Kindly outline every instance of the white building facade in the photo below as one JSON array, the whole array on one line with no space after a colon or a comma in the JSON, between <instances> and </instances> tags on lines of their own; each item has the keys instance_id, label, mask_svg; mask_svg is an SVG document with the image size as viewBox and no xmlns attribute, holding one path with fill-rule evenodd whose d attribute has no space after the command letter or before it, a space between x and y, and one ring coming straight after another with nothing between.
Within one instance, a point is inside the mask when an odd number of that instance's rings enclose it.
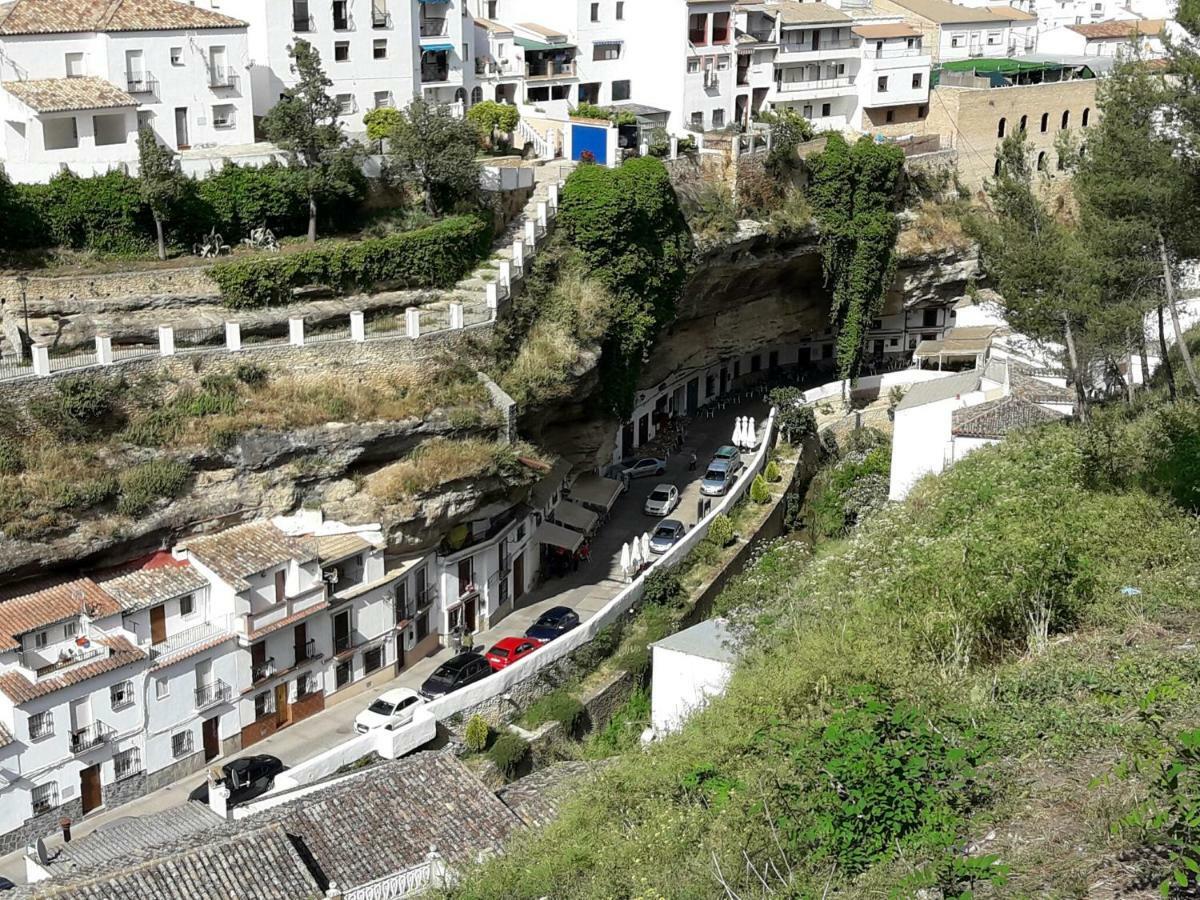
<instances>
[{"instance_id":1,"label":"white building facade","mask_svg":"<svg viewBox=\"0 0 1200 900\"><path fill-rule=\"evenodd\" d=\"M65 167L81 175L98 174L123 164L136 172L138 128L151 126L161 142L178 150L252 144L253 128L247 23L221 13L173 1L126 0L100 5L75 1L17 0L0 13L0 161L13 180L45 181Z\"/></svg>"}]
</instances>

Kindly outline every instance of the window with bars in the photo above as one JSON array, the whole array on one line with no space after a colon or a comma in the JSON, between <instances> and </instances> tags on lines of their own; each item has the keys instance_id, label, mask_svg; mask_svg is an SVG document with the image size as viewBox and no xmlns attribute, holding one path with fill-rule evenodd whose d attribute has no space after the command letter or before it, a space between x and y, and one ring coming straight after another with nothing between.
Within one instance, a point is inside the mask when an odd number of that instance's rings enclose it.
<instances>
[{"instance_id":1,"label":"window with bars","mask_svg":"<svg viewBox=\"0 0 1200 900\"><path fill-rule=\"evenodd\" d=\"M113 757L114 773L115 780L119 781L140 773L142 770L139 750L135 747L118 753Z\"/></svg>"},{"instance_id":2,"label":"window with bars","mask_svg":"<svg viewBox=\"0 0 1200 900\"><path fill-rule=\"evenodd\" d=\"M32 809L34 815L45 813L59 806L57 782L51 781L36 787L31 791Z\"/></svg>"},{"instance_id":3,"label":"window with bars","mask_svg":"<svg viewBox=\"0 0 1200 900\"><path fill-rule=\"evenodd\" d=\"M189 755L193 752L193 736L191 731L181 731L172 735L172 752L174 757L178 758Z\"/></svg>"},{"instance_id":4,"label":"window with bars","mask_svg":"<svg viewBox=\"0 0 1200 900\"><path fill-rule=\"evenodd\" d=\"M133 682L129 680L112 685L110 688L110 705L113 710L121 709L129 706L134 702Z\"/></svg>"},{"instance_id":5,"label":"window with bars","mask_svg":"<svg viewBox=\"0 0 1200 900\"><path fill-rule=\"evenodd\" d=\"M29 732L31 740L37 740L51 736L54 732L52 711L45 711L31 716L28 721Z\"/></svg>"},{"instance_id":6,"label":"window with bars","mask_svg":"<svg viewBox=\"0 0 1200 900\"><path fill-rule=\"evenodd\" d=\"M271 714L275 711L274 706L273 693L270 691L265 691L256 695L254 699L256 719L265 717Z\"/></svg>"}]
</instances>

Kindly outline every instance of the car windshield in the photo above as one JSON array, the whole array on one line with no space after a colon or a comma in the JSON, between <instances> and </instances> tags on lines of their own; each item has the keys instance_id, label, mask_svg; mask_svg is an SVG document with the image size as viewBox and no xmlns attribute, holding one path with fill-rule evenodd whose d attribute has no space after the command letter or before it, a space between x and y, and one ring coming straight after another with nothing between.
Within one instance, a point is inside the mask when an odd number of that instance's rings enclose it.
<instances>
[{"instance_id":1,"label":"car windshield","mask_svg":"<svg viewBox=\"0 0 1200 900\"><path fill-rule=\"evenodd\" d=\"M509 656L509 651L503 647L496 646L491 649L490 654L498 658L505 659Z\"/></svg>"},{"instance_id":2,"label":"car windshield","mask_svg":"<svg viewBox=\"0 0 1200 900\"><path fill-rule=\"evenodd\" d=\"M655 490L650 495L650 499L654 501L665 501L669 499L669 492L665 490Z\"/></svg>"},{"instance_id":3,"label":"car windshield","mask_svg":"<svg viewBox=\"0 0 1200 900\"><path fill-rule=\"evenodd\" d=\"M656 538L672 538L675 536L676 530L675 526L669 525L660 525L655 531L653 536Z\"/></svg>"},{"instance_id":4,"label":"car windshield","mask_svg":"<svg viewBox=\"0 0 1200 900\"><path fill-rule=\"evenodd\" d=\"M367 708L370 712L385 716L391 715L394 710L393 704L382 699L377 699Z\"/></svg>"},{"instance_id":5,"label":"car windshield","mask_svg":"<svg viewBox=\"0 0 1200 900\"><path fill-rule=\"evenodd\" d=\"M435 670L430 677L429 681L447 681L452 680L457 671L448 666L444 665Z\"/></svg>"},{"instance_id":6,"label":"car windshield","mask_svg":"<svg viewBox=\"0 0 1200 900\"><path fill-rule=\"evenodd\" d=\"M725 472L723 469L711 468L705 473L705 480L712 481L723 481L725 477Z\"/></svg>"}]
</instances>

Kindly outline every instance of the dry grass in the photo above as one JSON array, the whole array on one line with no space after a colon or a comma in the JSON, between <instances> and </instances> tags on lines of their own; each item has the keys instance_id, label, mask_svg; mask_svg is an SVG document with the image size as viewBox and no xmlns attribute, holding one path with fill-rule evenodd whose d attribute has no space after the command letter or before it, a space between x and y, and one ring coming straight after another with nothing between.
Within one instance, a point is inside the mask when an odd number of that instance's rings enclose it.
<instances>
[{"instance_id":1,"label":"dry grass","mask_svg":"<svg viewBox=\"0 0 1200 900\"><path fill-rule=\"evenodd\" d=\"M476 439L458 440L435 438L422 444L408 458L380 469L367 479L367 490L376 499L385 503L396 503L422 496L447 483L490 474L499 474L516 459L513 448L502 443Z\"/></svg>"},{"instance_id":2,"label":"dry grass","mask_svg":"<svg viewBox=\"0 0 1200 900\"><path fill-rule=\"evenodd\" d=\"M964 229L959 204L941 204L924 200L916 210L916 218L903 229L897 241L897 249L901 257L911 257L933 252L954 251L965 251L973 246L973 242Z\"/></svg>"},{"instance_id":3,"label":"dry grass","mask_svg":"<svg viewBox=\"0 0 1200 900\"><path fill-rule=\"evenodd\" d=\"M18 474L0 476L0 527L9 538L35 538L46 531L69 526L73 508L92 505L110 498L116 491L116 478L91 448L65 444L41 432L34 432L21 446L24 470Z\"/></svg>"}]
</instances>

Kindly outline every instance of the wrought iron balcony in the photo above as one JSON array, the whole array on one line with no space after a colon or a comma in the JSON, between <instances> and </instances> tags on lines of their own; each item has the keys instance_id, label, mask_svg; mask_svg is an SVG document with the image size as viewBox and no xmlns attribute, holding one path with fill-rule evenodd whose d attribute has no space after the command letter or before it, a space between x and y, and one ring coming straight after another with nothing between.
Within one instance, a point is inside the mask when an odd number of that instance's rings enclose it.
<instances>
[{"instance_id":1,"label":"wrought iron balcony","mask_svg":"<svg viewBox=\"0 0 1200 900\"><path fill-rule=\"evenodd\" d=\"M307 33L315 31L315 20L313 16L295 16L293 22L293 30L298 33Z\"/></svg>"},{"instance_id":2,"label":"wrought iron balcony","mask_svg":"<svg viewBox=\"0 0 1200 900\"><path fill-rule=\"evenodd\" d=\"M295 666L299 666L308 661L320 658L321 654L317 651L315 639L309 639L302 645L295 646Z\"/></svg>"},{"instance_id":3,"label":"wrought iron balcony","mask_svg":"<svg viewBox=\"0 0 1200 900\"><path fill-rule=\"evenodd\" d=\"M112 728L97 720L89 725L70 733L70 745L72 753L78 754L108 741L115 732Z\"/></svg>"},{"instance_id":4,"label":"wrought iron balcony","mask_svg":"<svg viewBox=\"0 0 1200 900\"><path fill-rule=\"evenodd\" d=\"M424 18L420 20L420 37L444 36L448 33L447 22L446 18Z\"/></svg>"},{"instance_id":5,"label":"wrought iron balcony","mask_svg":"<svg viewBox=\"0 0 1200 900\"><path fill-rule=\"evenodd\" d=\"M157 94L158 88L158 79L149 72L129 72L127 75L127 92L131 94Z\"/></svg>"},{"instance_id":6,"label":"wrought iron balcony","mask_svg":"<svg viewBox=\"0 0 1200 900\"><path fill-rule=\"evenodd\" d=\"M252 664L252 683L256 683L272 676L276 672L274 657L270 657L257 664Z\"/></svg>"},{"instance_id":7,"label":"wrought iron balcony","mask_svg":"<svg viewBox=\"0 0 1200 900\"><path fill-rule=\"evenodd\" d=\"M352 634L340 635L342 636L335 635L333 642L335 654L344 652L350 650L355 646Z\"/></svg>"},{"instance_id":8,"label":"wrought iron balcony","mask_svg":"<svg viewBox=\"0 0 1200 900\"><path fill-rule=\"evenodd\" d=\"M209 84L211 88L236 88L239 83L239 77L233 68L225 66L214 66L209 68Z\"/></svg>"},{"instance_id":9,"label":"wrought iron balcony","mask_svg":"<svg viewBox=\"0 0 1200 900\"><path fill-rule=\"evenodd\" d=\"M231 696L231 687L221 679L216 680L195 688L195 695L196 709L202 709L220 703L228 701Z\"/></svg>"}]
</instances>

